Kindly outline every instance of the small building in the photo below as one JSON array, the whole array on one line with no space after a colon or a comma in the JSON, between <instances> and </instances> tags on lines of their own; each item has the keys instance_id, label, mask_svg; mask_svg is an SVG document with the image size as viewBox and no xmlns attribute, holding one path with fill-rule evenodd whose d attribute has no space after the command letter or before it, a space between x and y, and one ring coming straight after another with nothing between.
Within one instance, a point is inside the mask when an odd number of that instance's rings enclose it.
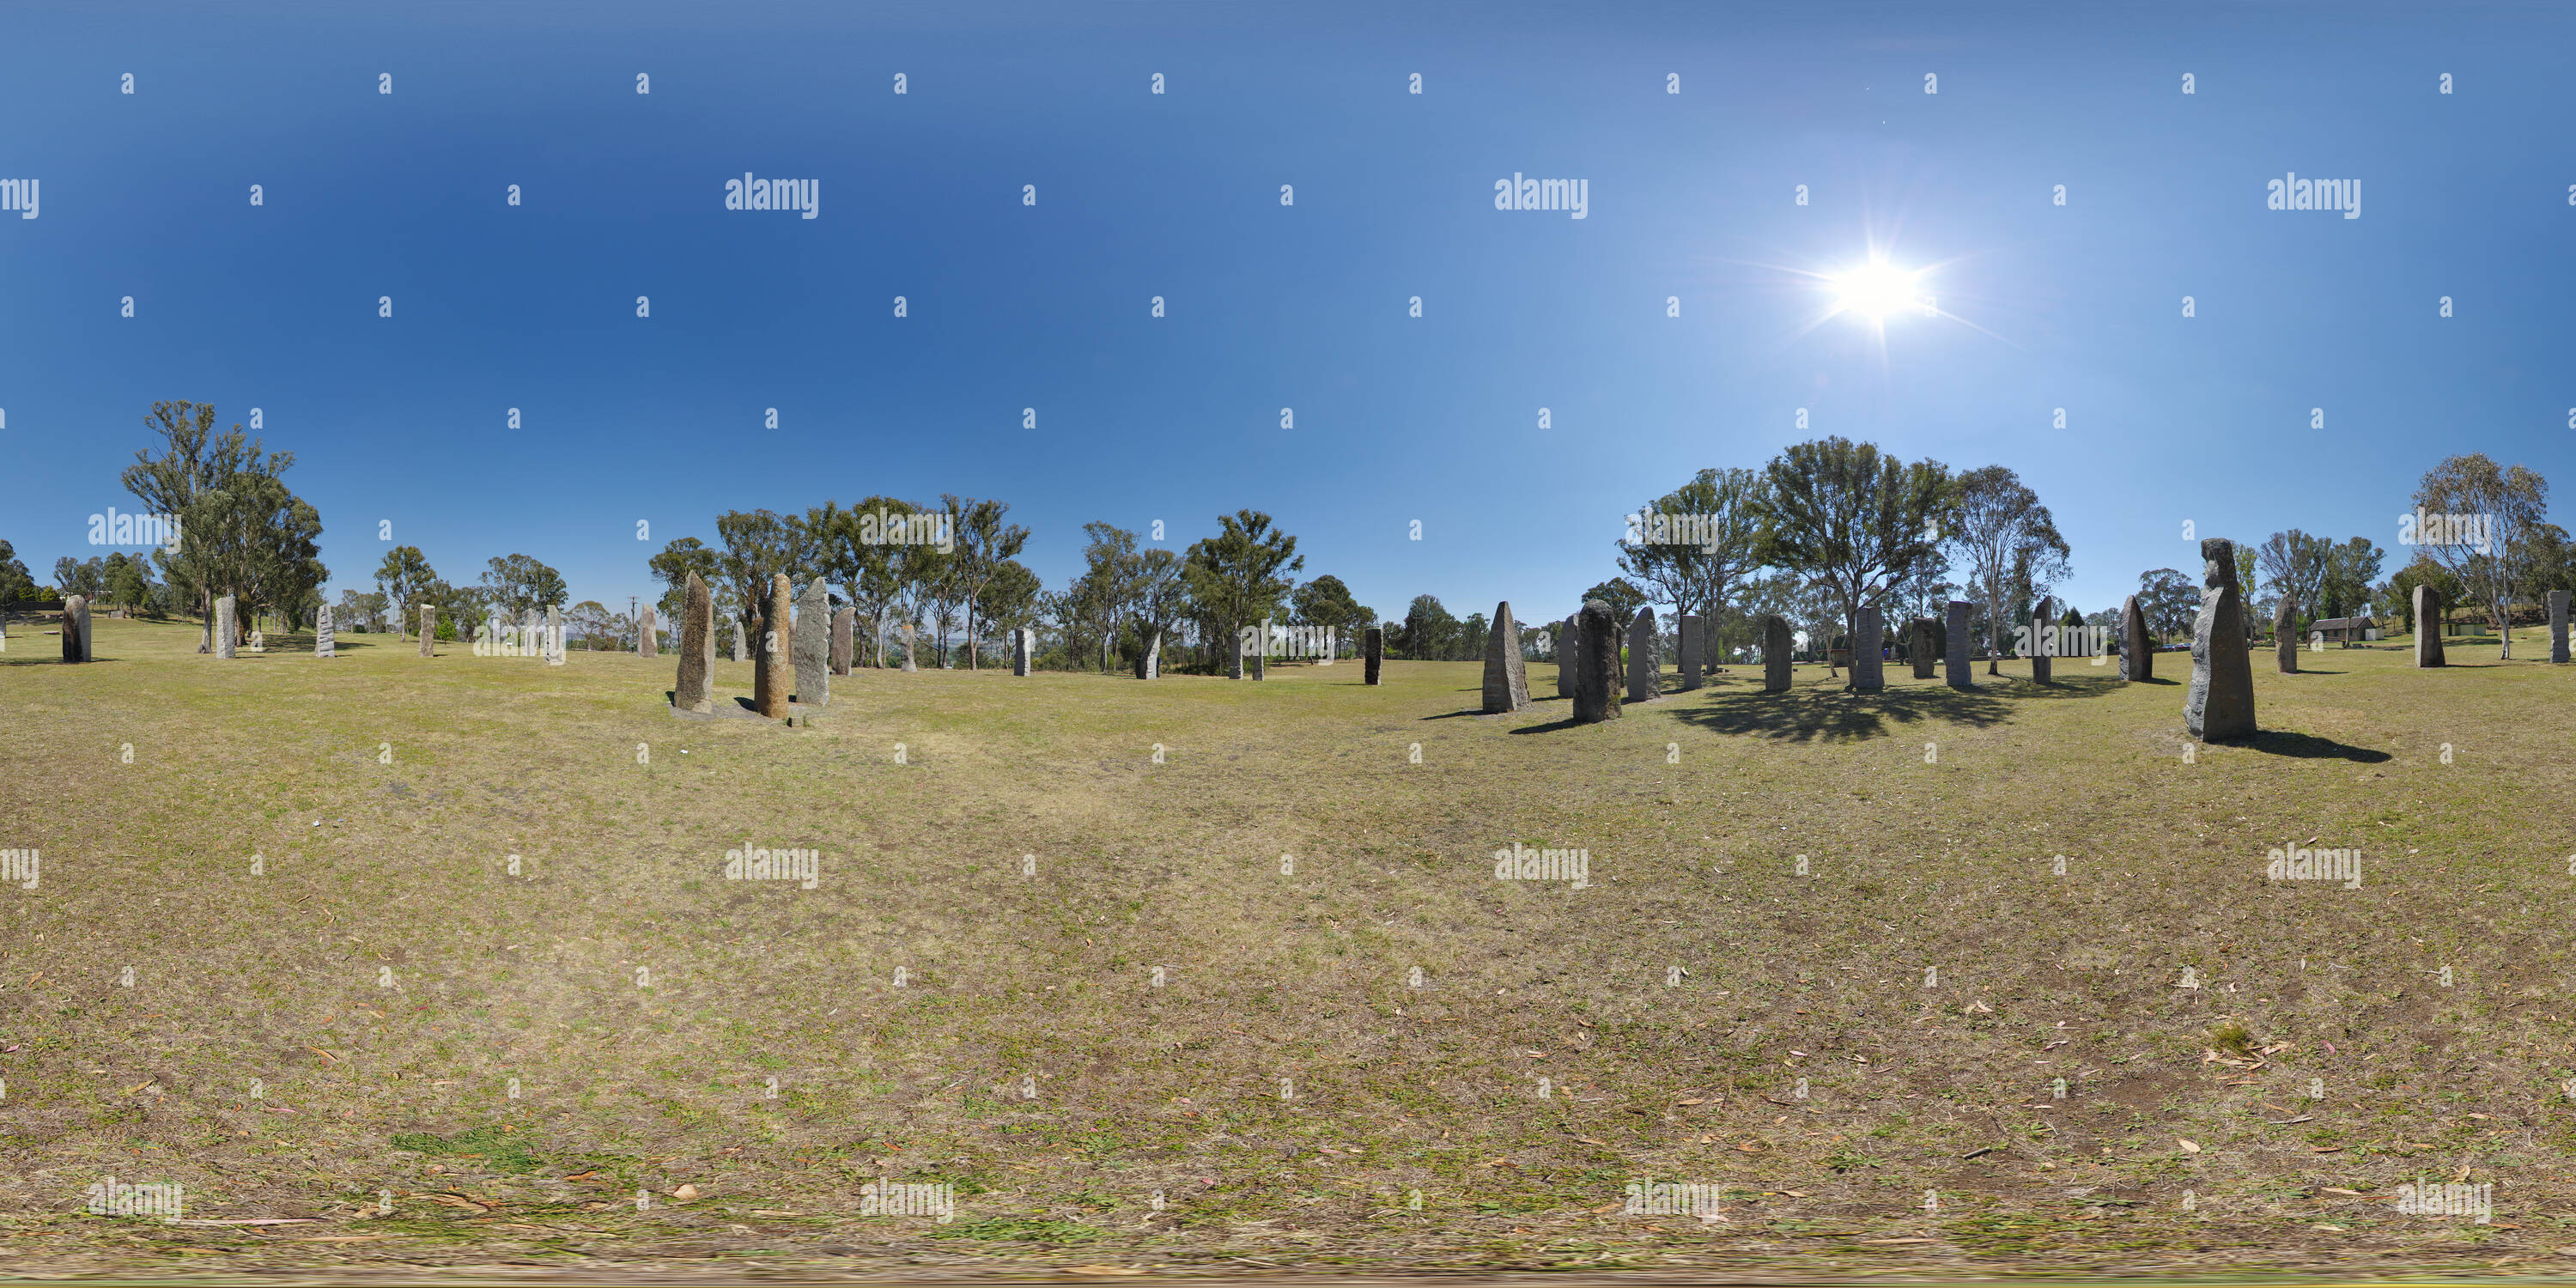
<instances>
[{"instance_id":1,"label":"small building","mask_svg":"<svg viewBox=\"0 0 2576 1288\"><path fill-rule=\"evenodd\" d=\"M2367 616L2319 619L2308 627L2313 635L2321 634L2327 643L2354 644L2377 638L2374 620Z\"/></svg>"}]
</instances>

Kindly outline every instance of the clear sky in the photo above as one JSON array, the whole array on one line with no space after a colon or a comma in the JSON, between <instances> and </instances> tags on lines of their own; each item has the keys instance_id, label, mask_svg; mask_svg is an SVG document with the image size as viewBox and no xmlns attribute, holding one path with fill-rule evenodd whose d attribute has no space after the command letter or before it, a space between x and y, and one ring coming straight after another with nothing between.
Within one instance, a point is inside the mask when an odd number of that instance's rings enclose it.
<instances>
[{"instance_id":1,"label":"clear sky","mask_svg":"<svg viewBox=\"0 0 2576 1288\"><path fill-rule=\"evenodd\" d=\"M1079 571L1083 522L1165 528L1178 549L1239 507L1265 509L1381 616L1430 591L1462 616L1510 598L1525 621L1560 615L1612 569L1623 515L1707 466L1759 466L1790 441L1836 433L1958 466L2009 465L2051 506L2075 556L2063 593L2087 610L2114 606L2148 567L2196 568L2181 529L2253 539L2289 526L2388 546L2417 478L2443 455L2477 450L2574 482L2570 283L2576 250L2568 7L1751 5L352 3L12 3L0 11L0 177L41 181L38 219L0 211L0 529L41 580L111 504L155 398L203 400L299 458L288 482L321 510L332 590L371 587L381 519L454 582L515 551L563 570L576 600L654 595L646 557L726 510L947 493L1004 498L1034 535L1024 559L1054 588ZM1939 317L1835 317L1817 278L1864 261L1875 245L1935 298ZM819 215L725 210L724 181L745 174L816 181ZM2286 174L2358 181L2360 215L2266 209L2266 182ZM1584 179L1587 215L1494 209L1496 179Z\"/></svg>"}]
</instances>

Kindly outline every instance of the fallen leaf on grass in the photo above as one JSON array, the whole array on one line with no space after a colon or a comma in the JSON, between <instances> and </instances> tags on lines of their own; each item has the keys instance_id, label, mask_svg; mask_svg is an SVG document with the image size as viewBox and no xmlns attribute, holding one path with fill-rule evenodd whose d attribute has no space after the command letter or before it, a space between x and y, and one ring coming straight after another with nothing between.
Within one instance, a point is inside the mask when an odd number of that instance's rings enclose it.
<instances>
[{"instance_id":1,"label":"fallen leaf on grass","mask_svg":"<svg viewBox=\"0 0 2576 1288\"><path fill-rule=\"evenodd\" d=\"M337 1063L337 1058L327 1051L320 1048L308 1045L306 1049L313 1051L324 1058L326 1062L333 1063Z\"/></svg>"},{"instance_id":2,"label":"fallen leaf on grass","mask_svg":"<svg viewBox=\"0 0 2576 1288\"><path fill-rule=\"evenodd\" d=\"M680 1202L686 1202L693 1201L700 1197L700 1193L693 1184L684 1183L671 1193L670 1197Z\"/></svg>"},{"instance_id":3,"label":"fallen leaf on grass","mask_svg":"<svg viewBox=\"0 0 2576 1288\"><path fill-rule=\"evenodd\" d=\"M450 1206L488 1212L493 1206L461 1195L447 1192L437 1192L423 1195L431 1201Z\"/></svg>"},{"instance_id":4,"label":"fallen leaf on grass","mask_svg":"<svg viewBox=\"0 0 2576 1288\"><path fill-rule=\"evenodd\" d=\"M2335 1187L2321 1187L2320 1192L2325 1193L2353 1196L2358 1196L2363 1192L2351 1189Z\"/></svg>"},{"instance_id":5,"label":"fallen leaf on grass","mask_svg":"<svg viewBox=\"0 0 2576 1288\"><path fill-rule=\"evenodd\" d=\"M2184 1152L2193 1153L2201 1152L2201 1146L2190 1140L2177 1138L2178 1145Z\"/></svg>"},{"instance_id":6,"label":"fallen leaf on grass","mask_svg":"<svg viewBox=\"0 0 2576 1288\"><path fill-rule=\"evenodd\" d=\"M568 1183L596 1178L599 1174L597 1168L561 1177L562 1182Z\"/></svg>"},{"instance_id":7,"label":"fallen leaf on grass","mask_svg":"<svg viewBox=\"0 0 2576 1288\"><path fill-rule=\"evenodd\" d=\"M1704 1104L1708 1102L1707 1098L1703 1097L1693 1097L1679 1100L1677 1104L1687 1106Z\"/></svg>"}]
</instances>

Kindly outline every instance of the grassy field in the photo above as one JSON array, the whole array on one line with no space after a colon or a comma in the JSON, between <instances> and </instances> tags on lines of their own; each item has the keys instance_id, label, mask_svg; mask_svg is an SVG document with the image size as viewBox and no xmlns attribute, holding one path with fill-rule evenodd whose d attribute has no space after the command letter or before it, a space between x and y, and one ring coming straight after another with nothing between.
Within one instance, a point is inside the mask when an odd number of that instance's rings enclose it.
<instances>
[{"instance_id":1,"label":"grassy field","mask_svg":"<svg viewBox=\"0 0 2576 1288\"><path fill-rule=\"evenodd\" d=\"M731 1273L1726 1267L1749 1274L2178 1267L2576 1271L2576 1061L2565 912L2576 903L2576 671L2454 642L2447 670L2413 670L2406 641L2304 656L2298 677L2255 659L2260 740L2192 751L2180 729L2188 655L2161 653L2150 684L2076 661L2043 689L2019 662L1965 694L1892 666L1884 695L1851 696L1816 666L1775 697L1743 666L1597 726L1568 725L1550 665L1533 665L1534 713L1479 717L1477 665L1392 662L1375 690L1356 665L1274 667L1270 681L860 670L810 728L671 716L672 661L575 652L561 668L364 635L225 662L194 655L195 626L99 619L96 665L59 666L55 641L19 623L0 659L0 848L40 850L41 880L0 888L0 1245L14 1274L455 1266ZM313 1217L297 1225L177 1224L82 1213L85 1185L180 1182L191 1222ZM2421 1179L2493 1184L2494 1223L2399 1214L2396 1185ZM955 1219L861 1215L861 1185L880 1178L954 1186ZM2361 884L2266 879L2267 850L2301 844L2363 851ZM1710 1217L1625 1215L1623 1186L1648 1180L1724 1187ZM817 850L816 885L725 878L728 849ZM1496 879L1495 850L1583 851L1589 881ZM749 666L721 662L719 698L749 693Z\"/></svg>"}]
</instances>

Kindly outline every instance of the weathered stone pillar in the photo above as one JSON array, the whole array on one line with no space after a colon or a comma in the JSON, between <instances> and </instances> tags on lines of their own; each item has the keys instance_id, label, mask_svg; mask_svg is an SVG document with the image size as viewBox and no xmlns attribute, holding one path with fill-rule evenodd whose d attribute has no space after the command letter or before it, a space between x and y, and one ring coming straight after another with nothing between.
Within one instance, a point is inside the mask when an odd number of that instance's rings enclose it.
<instances>
[{"instance_id":1,"label":"weathered stone pillar","mask_svg":"<svg viewBox=\"0 0 2576 1288\"><path fill-rule=\"evenodd\" d=\"M61 633L62 660L68 663L84 663L93 660L89 607L87 596L71 595L64 600Z\"/></svg>"},{"instance_id":2,"label":"weathered stone pillar","mask_svg":"<svg viewBox=\"0 0 2576 1288\"><path fill-rule=\"evenodd\" d=\"M2570 661L2569 625L2570 593L2566 589L2549 591L2548 603L2551 637L2551 649L2550 660L2554 663L2566 663Z\"/></svg>"},{"instance_id":3,"label":"weathered stone pillar","mask_svg":"<svg viewBox=\"0 0 2576 1288\"><path fill-rule=\"evenodd\" d=\"M796 604L797 629L793 635L793 661L796 687L793 700L798 704L812 708L827 707L830 699L831 610L825 580L818 575L810 584Z\"/></svg>"},{"instance_id":4,"label":"weathered stone pillar","mask_svg":"<svg viewBox=\"0 0 2576 1288\"><path fill-rule=\"evenodd\" d=\"M1930 618L1917 618L1911 620L1908 647L1913 678L1928 679L1937 677L1942 644L1939 624Z\"/></svg>"},{"instance_id":5,"label":"weathered stone pillar","mask_svg":"<svg viewBox=\"0 0 2576 1288\"><path fill-rule=\"evenodd\" d=\"M2439 593L2430 586L2419 584L2414 588L2415 644L2415 663L2417 667L2440 667L2446 665L2443 631L2447 606Z\"/></svg>"},{"instance_id":6,"label":"weathered stone pillar","mask_svg":"<svg viewBox=\"0 0 2576 1288\"><path fill-rule=\"evenodd\" d=\"M703 713L713 712L709 683L715 657L712 594L698 573L690 572L686 584L678 645L680 656L673 700L675 709Z\"/></svg>"},{"instance_id":7,"label":"weathered stone pillar","mask_svg":"<svg viewBox=\"0 0 2576 1288\"><path fill-rule=\"evenodd\" d=\"M2049 643L2049 632L2053 622L2053 602L2049 596L2040 596L2035 605L2031 628L2031 659L2034 682L2045 685L2051 683L2053 678L2053 659L2057 654L2057 649Z\"/></svg>"},{"instance_id":8,"label":"weathered stone pillar","mask_svg":"<svg viewBox=\"0 0 2576 1288\"><path fill-rule=\"evenodd\" d=\"M434 657L433 647L436 627L436 610L434 605L424 604L418 606L419 655L425 658Z\"/></svg>"},{"instance_id":9,"label":"weathered stone pillar","mask_svg":"<svg viewBox=\"0 0 2576 1288\"><path fill-rule=\"evenodd\" d=\"M1628 627L1627 702L1643 702L1660 698L1660 642L1655 615L1650 607L1641 607Z\"/></svg>"},{"instance_id":10,"label":"weathered stone pillar","mask_svg":"<svg viewBox=\"0 0 2576 1288\"><path fill-rule=\"evenodd\" d=\"M214 630L215 656L220 659L236 659L236 637L238 630L236 596L227 593L215 600L215 623Z\"/></svg>"},{"instance_id":11,"label":"weathered stone pillar","mask_svg":"<svg viewBox=\"0 0 2576 1288\"><path fill-rule=\"evenodd\" d=\"M1601 600L1586 601L1579 616L1581 635L1581 666L1572 717L1578 722L1596 723L1620 717L1619 674L1619 626L1612 608Z\"/></svg>"},{"instance_id":12,"label":"weathered stone pillar","mask_svg":"<svg viewBox=\"0 0 2576 1288\"><path fill-rule=\"evenodd\" d=\"M784 572L772 575L761 618L755 622L760 632L755 660L754 705L759 714L774 719L789 716L793 647L792 586Z\"/></svg>"},{"instance_id":13,"label":"weathered stone pillar","mask_svg":"<svg viewBox=\"0 0 2576 1288\"><path fill-rule=\"evenodd\" d=\"M638 629L637 655L644 659L655 659L658 655L658 621L656 609L651 604L642 607L637 625Z\"/></svg>"},{"instance_id":14,"label":"weathered stone pillar","mask_svg":"<svg viewBox=\"0 0 2576 1288\"><path fill-rule=\"evenodd\" d=\"M2297 615L2294 601L2285 593L2277 607L2274 624L2276 665L2281 674L2297 674L2300 667L2296 626Z\"/></svg>"},{"instance_id":15,"label":"weathered stone pillar","mask_svg":"<svg viewBox=\"0 0 2576 1288\"><path fill-rule=\"evenodd\" d=\"M1792 633L1786 620L1777 614L1766 614L1763 619L1763 649L1765 672L1765 691L1774 693L1787 692L1792 685L1794 663Z\"/></svg>"},{"instance_id":16,"label":"weathered stone pillar","mask_svg":"<svg viewBox=\"0 0 2576 1288\"><path fill-rule=\"evenodd\" d=\"M2205 566L2201 607L2196 618L2192 651L2194 670L2185 708L2186 731L2204 743L2250 737L2256 730L2249 652L2233 542L2213 537L2200 543Z\"/></svg>"},{"instance_id":17,"label":"weathered stone pillar","mask_svg":"<svg viewBox=\"0 0 2576 1288\"><path fill-rule=\"evenodd\" d=\"M1677 623L1678 645L1678 665L1681 691L1691 691L1701 687L1705 658L1704 619L1701 615L1685 614L1679 616Z\"/></svg>"},{"instance_id":18,"label":"weathered stone pillar","mask_svg":"<svg viewBox=\"0 0 2576 1288\"><path fill-rule=\"evenodd\" d=\"M2122 679L2129 681L2144 681L2152 679L2154 645L2137 596L2131 594L2125 601L2122 612Z\"/></svg>"},{"instance_id":19,"label":"weathered stone pillar","mask_svg":"<svg viewBox=\"0 0 2576 1288\"><path fill-rule=\"evenodd\" d=\"M1384 658L1384 630L1382 626L1371 626L1366 628L1364 639L1364 684L1374 686L1382 684L1382 669Z\"/></svg>"},{"instance_id":20,"label":"weathered stone pillar","mask_svg":"<svg viewBox=\"0 0 2576 1288\"><path fill-rule=\"evenodd\" d=\"M1857 609L1857 627L1854 639L1853 664L1853 684L1856 691L1875 692L1884 690L1884 619L1882 610L1874 606L1863 606Z\"/></svg>"},{"instance_id":21,"label":"weathered stone pillar","mask_svg":"<svg viewBox=\"0 0 2576 1288\"><path fill-rule=\"evenodd\" d=\"M318 607L316 618L315 656L327 658L336 656L335 623L332 608L326 604Z\"/></svg>"},{"instance_id":22,"label":"weathered stone pillar","mask_svg":"<svg viewBox=\"0 0 2576 1288\"><path fill-rule=\"evenodd\" d=\"M1508 601L1499 602L1490 625L1486 644L1482 685L1482 711L1488 715L1528 710L1531 704L1524 659L1521 652L1519 632Z\"/></svg>"},{"instance_id":23,"label":"weathered stone pillar","mask_svg":"<svg viewBox=\"0 0 2576 1288\"><path fill-rule=\"evenodd\" d=\"M1953 601L1947 602L1944 638L1946 681L1951 688L1964 690L1974 688L1970 656L1970 630L1974 605L1970 601Z\"/></svg>"}]
</instances>

